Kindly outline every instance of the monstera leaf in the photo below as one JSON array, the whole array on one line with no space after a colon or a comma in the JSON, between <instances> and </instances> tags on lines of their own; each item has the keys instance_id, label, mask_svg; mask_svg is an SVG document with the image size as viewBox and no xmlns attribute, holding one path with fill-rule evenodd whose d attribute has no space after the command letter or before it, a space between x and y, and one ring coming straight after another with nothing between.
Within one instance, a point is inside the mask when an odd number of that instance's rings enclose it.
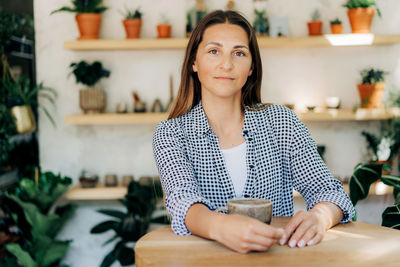
<instances>
[{"instance_id":1,"label":"monstera leaf","mask_svg":"<svg viewBox=\"0 0 400 267\"><path fill-rule=\"evenodd\" d=\"M382 172L382 164L363 164L359 163L355 168L353 174L350 179L349 183L350 191L350 198L354 206L356 205L358 201L366 198L369 192L371 184L381 178Z\"/></svg>"}]
</instances>

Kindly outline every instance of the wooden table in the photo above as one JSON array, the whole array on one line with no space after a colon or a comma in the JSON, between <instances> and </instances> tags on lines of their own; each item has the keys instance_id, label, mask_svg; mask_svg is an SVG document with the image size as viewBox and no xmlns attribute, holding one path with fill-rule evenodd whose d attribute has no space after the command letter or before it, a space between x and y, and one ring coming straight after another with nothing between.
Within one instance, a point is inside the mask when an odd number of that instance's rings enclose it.
<instances>
[{"instance_id":1,"label":"wooden table","mask_svg":"<svg viewBox=\"0 0 400 267\"><path fill-rule=\"evenodd\" d=\"M400 266L400 231L380 226L356 222L336 226L327 232L322 242L314 246L299 248L290 248L286 246L273 245L268 252L254 252L244 255L232 251L219 243L195 236L178 236L174 234L169 226L158 229L143 236L136 244L135 251L137 267L154 266L254 266L337 266L341 267L348 266L376 266L381 267ZM273 217L271 225L282 227L286 225L290 217Z\"/></svg>"}]
</instances>

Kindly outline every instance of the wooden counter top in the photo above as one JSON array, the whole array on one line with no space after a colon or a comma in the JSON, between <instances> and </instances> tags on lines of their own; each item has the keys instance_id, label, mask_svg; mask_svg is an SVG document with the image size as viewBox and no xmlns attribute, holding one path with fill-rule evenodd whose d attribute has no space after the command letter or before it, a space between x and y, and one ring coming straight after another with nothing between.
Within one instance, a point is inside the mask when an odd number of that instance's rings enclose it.
<instances>
[{"instance_id":1,"label":"wooden counter top","mask_svg":"<svg viewBox=\"0 0 400 267\"><path fill-rule=\"evenodd\" d=\"M339 225L329 230L320 244L313 246L301 248L290 248L286 246L275 245L267 252L253 252L245 255L237 253L216 242L195 236L179 236L174 234L169 226L158 229L143 236L137 243L135 248L136 262L136 267L157 266L189 266L193 267L202 266L296 266L335 266L375 266L389 267L399 266L400 260L400 231L384 227L356 222ZM291 217L274 217L271 224L275 226L283 227Z\"/></svg>"}]
</instances>

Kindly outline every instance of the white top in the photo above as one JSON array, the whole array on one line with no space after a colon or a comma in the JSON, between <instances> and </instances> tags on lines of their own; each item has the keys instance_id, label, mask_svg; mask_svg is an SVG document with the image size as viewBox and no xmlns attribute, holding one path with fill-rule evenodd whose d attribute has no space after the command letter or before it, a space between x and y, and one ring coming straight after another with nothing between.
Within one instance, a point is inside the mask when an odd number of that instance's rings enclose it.
<instances>
[{"instance_id":1,"label":"white top","mask_svg":"<svg viewBox=\"0 0 400 267\"><path fill-rule=\"evenodd\" d=\"M236 197L238 198L242 196L243 191L245 184L247 176L246 159L246 142L245 142L237 146L229 149L221 149L222 154L223 154L228 172L232 180L235 191Z\"/></svg>"}]
</instances>

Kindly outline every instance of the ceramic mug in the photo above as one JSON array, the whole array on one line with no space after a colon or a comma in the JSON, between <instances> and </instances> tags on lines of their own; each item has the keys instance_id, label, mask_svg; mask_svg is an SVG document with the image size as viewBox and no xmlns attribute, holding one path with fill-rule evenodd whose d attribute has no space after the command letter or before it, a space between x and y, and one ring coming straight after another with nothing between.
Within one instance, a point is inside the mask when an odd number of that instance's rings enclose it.
<instances>
[{"instance_id":1,"label":"ceramic mug","mask_svg":"<svg viewBox=\"0 0 400 267\"><path fill-rule=\"evenodd\" d=\"M217 212L222 211L227 211L228 214L238 214L248 216L259 220L265 223L270 224L272 215L272 203L270 200L257 198L241 198L237 199L231 199L227 201L227 206L216 209Z\"/></svg>"}]
</instances>

